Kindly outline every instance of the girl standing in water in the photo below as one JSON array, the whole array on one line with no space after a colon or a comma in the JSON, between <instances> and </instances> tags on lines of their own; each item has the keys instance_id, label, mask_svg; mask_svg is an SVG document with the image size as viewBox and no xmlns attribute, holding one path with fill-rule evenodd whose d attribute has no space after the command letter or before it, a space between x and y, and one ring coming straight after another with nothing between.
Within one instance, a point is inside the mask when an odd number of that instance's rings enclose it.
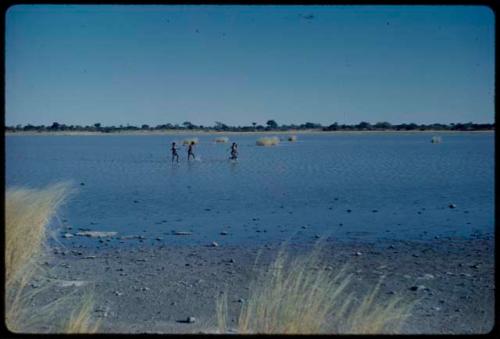
<instances>
[{"instance_id":1,"label":"girl standing in water","mask_svg":"<svg viewBox=\"0 0 500 339\"><path fill-rule=\"evenodd\" d=\"M237 160L238 151L237 150L237 144L234 142L233 141L231 148L231 155L230 159L233 160Z\"/></svg>"},{"instance_id":2,"label":"girl standing in water","mask_svg":"<svg viewBox=\"0 0 500 339\"><path fill-rule=\"evenodd\" d=\"M172 142L172 148L171 146L172 156L172 162L174 162L174 158L176 158L177 162L179 162L179 156L177 152L176 143L174 142Z\"/></svg>"},{"instance_id":3,"label":"girl standing in water","mask_svg":"<svg viewBox=\"0 0 500 339\"><path fill-rule=\"evenodd\" d=\"M190 145L189 143L188 152L188 160L190 160L190 156L192 156L194 160L195 158L195 156L193 152L194 141L191 141Z\"/></svg>"}]
</instances>

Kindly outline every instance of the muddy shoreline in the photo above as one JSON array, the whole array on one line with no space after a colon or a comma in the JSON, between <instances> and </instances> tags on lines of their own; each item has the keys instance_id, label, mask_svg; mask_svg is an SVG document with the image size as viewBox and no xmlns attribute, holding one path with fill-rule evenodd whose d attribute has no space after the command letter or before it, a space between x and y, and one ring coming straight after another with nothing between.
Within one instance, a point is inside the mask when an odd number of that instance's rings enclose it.
<instances>
[{"instance_id":1,"label":"muddy shoreline","mask_svg":"<svg viewBox=\"0 0 500 339\"><path fill-rule=\"evenodd\" d=\"M218 294L227 293L230 316L229 326L234 326L240 308L247 298L250 281L255 278L259 269L266 266L279 250L281 244L254 246L198 246L183 245L169 246L160 243L156 245L141 244L131 247L118 246L109 248L81 247L75 248L60 246L53 249L53 255L42 263L57 282L56 286L36 295L31 305L36 308L71 291L77 296L83 296L86 291L93 291L95 304L92 315L101 321L99 333L216 333L215 301ZM358 293L367 292L382 279L379 296L382 300L397 294L409 302L418 301L411 315L401 331L406 334L457 334L490 332L494 323L495 282L494 277L494 239L492 235L478 234L469 238L442 238L427 242L402 241L356 242L339 242L332 239L326 240L322 257L329 269L336 270L345 266L353 276L352 290ZM288 253L296 255L310 251L312 242L288 245ZM195 317L195 323L184 322L189 317ZM42 332L49 328L37 328Z\"/></svg>"}]
</instances>

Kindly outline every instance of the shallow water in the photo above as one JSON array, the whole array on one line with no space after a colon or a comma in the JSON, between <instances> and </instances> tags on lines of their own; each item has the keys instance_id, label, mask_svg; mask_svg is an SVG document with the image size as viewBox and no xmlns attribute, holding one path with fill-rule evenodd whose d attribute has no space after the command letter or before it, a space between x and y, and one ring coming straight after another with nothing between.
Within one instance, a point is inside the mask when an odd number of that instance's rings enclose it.
<instances>
[{"instance_id":1,"label":"shallow water","mask_svg":"<svg viewBox=\"0 0 500 339\"><path fill-rule=\"evenodd\" d=\"M494 228L494 133L430 133L326 134L299 135L297 143L284 141L274 147L255 146L256 135L229 136L239 145L239 158L237 162L228 161L230 144L213 143L214 135L198 136L200 143L194 148L199 160L188 162L186 148L180 146L180 164L170 162L170 144L172 140L182 141L184 137L176 135L132 136L6 136L6 184L39 187L63 180L72 180L77 191L58 214L75 232L79 228L104 231L116 231L121 235L144 235L147 242L159 237L161 242L187 244L263 242L290 239L298 241L324 235L341 240L408 239L428 239L438 236L468 236L474 233L492 233ZM194 232L189 236L177 236L170 234L173 230ZM443 143L438 144L429 143L432 135L441 135ZM457 204L455 209L448 208L449 203ZM228 235L218 234L224 230Z\"/></svg>"}]
</instances>

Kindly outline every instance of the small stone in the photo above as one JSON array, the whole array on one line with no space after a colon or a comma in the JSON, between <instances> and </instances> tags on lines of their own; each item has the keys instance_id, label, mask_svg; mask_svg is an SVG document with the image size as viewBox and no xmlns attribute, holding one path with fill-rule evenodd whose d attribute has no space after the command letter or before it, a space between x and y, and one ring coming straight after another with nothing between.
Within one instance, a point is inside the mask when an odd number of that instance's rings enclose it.
<instances>
[{"instance_id":1,"label":"small stone","mask_svg":"<svg viewBox=\"0 0 500 339\"><path fill-rule=\"evenodd\" d=\"M214 241L214 242L211 243L211 246L213 247L217 247L220 245L218 243Z\"/></svg>"},{"instance_id":2,"label":"small stone","mask_svg":"<svg viewBox=\"0 0 500 339\"><path fill-rule=\"evenodd\" d=\"M411 286L410 289L412 291L417 291L422 290L427 288L423 285L414 285L416 286Z\"/></svg>"},{"instance_id":3,"label":"small stone","mask_svg":"<svg viewBox=\"0 0 500 339\"><path fill-rule=\"evenodd\" d=\"M360 256L363 254L360 252L355 252L355 256Z\"/></svg>"},{"instance_id":4,"label":"small stone","mask_svg":"<svg viewBox=\"0 0 500 339\"><path fill-rule=\"evenodd\" d=\"M159 237L156 238L157 241L160 241L164 238Z\"/></svg>"},{"instance_id":5,"label":"small stone","mask_svg":"<svg viewBox=\"0 0 500 339\"><path fill-rule=\"evenodd\" d=\"M377 213L379 211L375 209L371 211L374 213Z\"/></svg>"},{"instance_id":6,"label":"small stone","mask_svg":"<svg viewBox=\"0 0 500 339\"><path fill-rule=\"evenodd\" d=\"M85 231L80 231L75 234L75 235L80 236L92 237L93 238L110 237L114 236L118 233L116 232L109 232L97 231L83 230Z\"/></svg>"},{"instance_id":7,"label":"small stone","mask_svg":"<svg viewBox=\"0 0 500 339\"><path fill-rule=\"evenodd\" d=\"M229 261L231 263L235 263L235 260L231 258Z\"/></svg>"},{"instance_id":8,"label":"small stone","mask_svg":"<svg viewBox=\"0 0 500 339\"><path fill-rule=\"evenodd\" d=\"M86 184L83 182L81 182L80 185L83 186Z\"/></svg>"},{"instance_id":9,"label":"small stone","mask_svg":"<svg viewBox=\"0 0 500 339\"><path fill-rule=\"evenodd\" d=\"M303 226L300 228L304 229L307 229L307 226Z\"/></svg>"},{"instance_id":10,"label":"small stone","mask_svg":"<svg viewBox=\"0 0 500 339\"><path fill-rule=\"evenodd\" d=\"M452 203L447 206L451 209L453 209L457 207L456 204L455 204Z\"/></svg>"},{"instance_id":11,"label":"small stone","mask_svg":"<svg viewBox=\"0 0 500 339\"><path fill-rule=\"evenodd\" d=\"M140 289L143 291L147 291L150 289L148 287L144 287Z\"/></svg>"},{"instance_id":12,"label":"small stone","mask_svg":"<svg viewBox=\"0 0 500 339\"><path fill-rule=\"evenodd\" d=\"M173 234L176 235L191 235L192 233L193 232L185 231L174 231Z\"/></svg>"},{"instance_id":13,"label":"small stone","mask_svg":"<svg viewBox=\"0 0 500 339\"><path fill-rule=\"evenodd\" d=\"M72 238L74 235L70 233L66 233L62 236L65 238Z\"/></svg>"},{"instance_id":14,"label":"small stone","mask_svg":"<svg viewBox=\"0 0 500 339\"><path fill-rule=\"evenodd\" d=\"M423 275L422 279L427 280L429 280L434 279L434 275L427 273Z\"/></svg>"},{"instance_id":15,"label":"small stone","mask_svg":"<svg viewBox=\"0 0 500 339\"><path fill-rule=\"evenodd\" d=\"M350 209L345 210L348 212L346 213L351 213L353 211Z\"/></svg>"},{"instance_id":16,"label":"small stone","mask_svg":"<svg viewBox=\"0 0 500 339\"><path fill-rule=\"evenodd\" d=\"M114 294L118 296L124 295L123 294L123 293L119 291L114 291Z\"/></svg>"},{"instance_id":17,"label":"small stone","mask_svg":"<svg viewBox=\"0 0 500 339\"><path fill-rule=\"evenodd\" d=\"M188 317L186 320L187 323L194 323L196 320L196 318L194 317Z\"/></svg>"},{"instance_id":18,"label":"small stone","mask_svg":"<svg viewBox=\"0 0 500 339\"><path fill-rule=\"evenodd\" d=\"M240 303L244 303L245 300L243 298L239 298L241 299L238 299L239 304Z\"/></svg>"},{"instance_id":19,"label":"small stone","mask_svg":"<svg viewBox=\"0 0 500 339\"><path fill-rule=\"evenodd\" d=\"M220 235L228 235L228 232L226 231L222 231L221 230Z\"/></svg>"}]
</instances>

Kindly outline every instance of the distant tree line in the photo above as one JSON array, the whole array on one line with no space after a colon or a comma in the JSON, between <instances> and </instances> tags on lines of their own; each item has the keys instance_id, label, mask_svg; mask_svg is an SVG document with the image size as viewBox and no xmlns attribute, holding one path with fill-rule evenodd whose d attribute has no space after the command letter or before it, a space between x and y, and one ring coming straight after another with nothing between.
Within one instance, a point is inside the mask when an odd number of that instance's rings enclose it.
<instances>
[{"instance_id":1,"label":"distant tree line","mask_svg":"<svg viewBox=\"0 0 500 339\"><path fill-rule=\"evenodd\" d=\"M408 131L415 130L468 131L491 130L495 130L495 124L458 123L444 124L435 123L433 124L418 124L414 123L394 124L387 122L378 122L374 124L363 121L357 124L350 125L334 123L328 126L324 126L318 123L307 122L299 125L293 124L285 125L287 124L280 125L274 120L268 120L264 126L253 121L251 126L229 126L217 120L213 126L196 125L188 121L183 122L181 125L168 123L151 126L144 124L140 126L127 125L111 126L103 126L99 123L84 126L80 125L68 125L55 122L50 126L26 124L27 125L6 126L5 131L13 132L28 131L38 132L67 131L96 132L109 133L125 131L144 131L167 130L219 131L236 132L271 131L304 130L337 131Z\"/></svg>"}]
</instances>

